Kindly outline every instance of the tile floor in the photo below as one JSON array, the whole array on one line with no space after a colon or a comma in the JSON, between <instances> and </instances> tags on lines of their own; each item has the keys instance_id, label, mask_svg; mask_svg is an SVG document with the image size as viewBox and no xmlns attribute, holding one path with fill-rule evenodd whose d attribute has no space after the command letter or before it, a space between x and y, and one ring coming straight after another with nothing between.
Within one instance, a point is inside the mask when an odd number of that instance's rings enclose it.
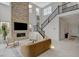
<instances>
[{"instance_id":1,"label":"tile floor","mask_svg":"<svg viewBox=\"0 0 79 59\"><path fill-rule=\"evenodd\" d=\"M39 57L79 57L79 40L61 40L63 41L55 42L54 41L55 48L54 49L50 49L47 51L38 56ZM19 47L15 48L17 47L13 48L5 48L6 44L0 44L0 57L21 57L23 56L19 53L18 48Z\"/></svg>"},{"instance_id":2,"label":"tile floor","mask_svg":"<svg viewBox=\"0 0 79 59\"><path fill-rule=\"evenodd\" d=\"M79 57L79 40L61 40L63 41L58 41L60 42L56 44L54 49L51 49L40 55L39 57Z\"/></svg>"}]
</instances>

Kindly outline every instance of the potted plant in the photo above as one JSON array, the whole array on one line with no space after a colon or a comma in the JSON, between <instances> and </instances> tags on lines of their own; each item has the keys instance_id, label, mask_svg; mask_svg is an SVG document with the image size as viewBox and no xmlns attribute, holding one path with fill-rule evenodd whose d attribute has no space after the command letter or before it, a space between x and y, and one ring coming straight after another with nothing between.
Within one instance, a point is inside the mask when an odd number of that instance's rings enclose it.
<instances>
[{"instance_id":1,"label":"potted plant","mask_svg":"<svg viewBox=\"0 0 79 59\"><path fill-rule=\"evenodd\" d=\"M2 28L4 40L6 40L7 32L7 24L3 23L2 26Z\"/></svg>"},{"instance_id":2,"label":"potted plant","mask_svg":"<svg viewBox=\"0 0 79 59\"><path fill-rule=\"evenodd\" d=\"M2 34L2 28L0 26L0 34Z\"/></svg>"}]
</instances>

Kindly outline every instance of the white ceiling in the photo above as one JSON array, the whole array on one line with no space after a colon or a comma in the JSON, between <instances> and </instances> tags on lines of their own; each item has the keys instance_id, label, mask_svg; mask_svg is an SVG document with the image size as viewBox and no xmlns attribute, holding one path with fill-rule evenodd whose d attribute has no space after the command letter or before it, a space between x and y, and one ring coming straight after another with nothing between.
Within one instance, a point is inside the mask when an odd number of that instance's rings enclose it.
<instances>
[{"instance_id":1,"label":"white ceiling","mask_svg":"<svg viewBox=\"0 0 79 59\"><path fill-rule=\"evenodd\" d=\"M42 8L50 4L51 3L53 2L31 2L34 4L40 7L41 8Z\"/></svg>"},{"instance_id":2,"label":"white ceiling","mask_svg":"<svg viewBox=\"0 0 79 59\"><path fill-rule=\"evenodd\" d=\"M42 8L50 4L51 3L53 2L31 2L34 4L40 7L41 8ZM4 4L5 5L10 6L10 2L0 2L0 4Z\"/></svg>"},{"instance_id":3,"label":"white ceiling","mask_svg":"<svg viewBox=\"0 0 79 59\"><path fill-rule=\"evenodd\" d=\"M10 6L10 2L0 2L0 4L7 5L5 6Z\"/></svg>"},{"instance_id":4,"label":"white ceiling","mask_svg":"<svg viewBox=\"0 0 79 59\"><path fill-rule=\"evenodd\" d=\"M72 23L77 24L79 24L79 13L75 14L74 14L61 17L61 19L62 19L72 24Z\"/></svg>"}]
</instances>

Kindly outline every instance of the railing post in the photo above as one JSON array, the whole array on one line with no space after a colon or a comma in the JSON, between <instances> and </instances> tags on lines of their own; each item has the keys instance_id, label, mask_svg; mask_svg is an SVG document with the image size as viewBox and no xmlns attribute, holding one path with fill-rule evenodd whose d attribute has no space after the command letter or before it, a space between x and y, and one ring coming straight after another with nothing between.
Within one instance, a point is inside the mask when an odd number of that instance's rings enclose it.
<instances>
[{"instance_id":1,"label":"railing post","mask_svg":"<svg viewBox=\"0 0 79 59\"><path fill-rule=\"evenodd\" d=\"M77 5L77 10L79 8L78 5L79 4L75 4Z\"/></svg>"},{"instance_id":2,"label":"railing post","mask_svg":"<svg viewBox=\"0 0 79 59\"><path fill-rule=\"evenodd\" d=\"M48 24L50 22L50 18L48 18Z\"/></svg>"},{"instance_id":3,"label":"railing post","mask_svg":"<svg viewBox=\"0 0 79 59\"><path fill-rule=\"evenodd\" d=\"M37 30L36 28L37 32L38 30L38 25L36 25Z\"/></svg>"},{"instance_id":4,"label":"railing post","mask_svg":"<svg viewBox=\"0 0 79 59\"><path fill-rule=\"evenodd\" d=\"M60 9L59 8L60 6L58 4L58 14L60 14Z\"/></svg>"}]
</instances>

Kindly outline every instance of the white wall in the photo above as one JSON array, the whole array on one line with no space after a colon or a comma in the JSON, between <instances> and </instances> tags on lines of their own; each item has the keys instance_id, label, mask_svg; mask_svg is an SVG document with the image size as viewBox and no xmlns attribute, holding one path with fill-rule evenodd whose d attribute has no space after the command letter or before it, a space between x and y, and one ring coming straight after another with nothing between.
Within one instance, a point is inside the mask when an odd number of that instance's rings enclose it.
<instances>
[{"instance_id":1,"label":"white wall","mask_svg":"<svg viewBox=\"0 0 79 59\"><path fill-rule=\"evenodd\" d=\"M46 36L47 36L52 39L52 43L59 41L59 16L56 16L44 29Z\"/></svg>"},{"instance_id":2,"label":"white wall","mask_svg":"<svg viewBox=\"0 0 79 59\"><path fill-rule=\"evenodd\" d=\"M51 6L52 10L52 13L58 6L59 5L63 4L60 2L54 2L48 5L43 8L42 7L42 12L41 16L42 14L40 22L41 24L48 18L50 14L48 15L44 15L44 14L43 10L48 7Z\"/></svg>"},{"instance_id":3,"label":"white wall","mask_svg":"<svg viewBox=\"0 0 79 59\"><path fill-rule=\"evenodd\" d=\"M71 23L66 21L66 19L59 19L60 23L60 28L59 26L60 30L60 34L59 37L60 35L60 40L62 40L66 37L64 37L65 35L63 34L68 33L69 33L69 36L73 36L71 35L78 36L79 38L79 24L77 23ZM72 22L72 19L71 20Z\"/></svg>"},{"instance_id":4,"label":"white wall","mask_svg":"<svg viewBox=\"0 0 79 59\"><path fill-rule=\"evenodd\" d=\"M11 7L6 5L0 4L0 20L3 21L10 21L11 19Z\"/></svg>"},{"instance_id":5,"label":"white wall","mask_svg":"<svg viewBox=\"0 0 79 59\"><path fill-rule=\"evenodd\" d=\"M36 7L37 9L38 7L41 14L41 8L32 3L28 3L32 5L32 13L29 13L29 23L32 25L36 25L37 23L36 11Z\"/></svg>"},{"instance_id":6,"label":"white wall","mask_svg":"<svg viewBox=\"0 0 79 59\"><path fill-rule=\"evenodd\" d=\"M69 28L71 36L72 35L79 36L79 24L70 24Z\"/></svg>"}]
</instances>

